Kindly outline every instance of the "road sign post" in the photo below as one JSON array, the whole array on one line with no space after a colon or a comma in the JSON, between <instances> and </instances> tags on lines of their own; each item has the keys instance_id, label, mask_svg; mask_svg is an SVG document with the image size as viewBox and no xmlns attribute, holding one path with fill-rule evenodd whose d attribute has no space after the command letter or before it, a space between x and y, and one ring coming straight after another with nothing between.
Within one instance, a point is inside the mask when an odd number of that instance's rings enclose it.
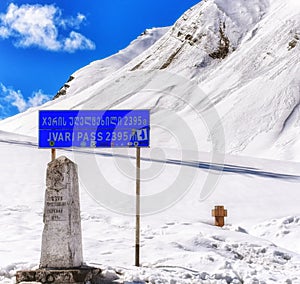
<instances>
[{"instance_id":1,"label":"road sign post","mask_svg":"<svg viewBox=\"0 0 300 284\"><path fill-rule=\"evenodd\" d=\"M56 149L52 148L51 151L51 161L54 161L56 158Z\"/></svg>"},{"instance_id":2,"label":"road sign post","mask_svg":"<svg viewBox=\"0 0 300 284\"><path fill-rule=\"evenodd\" d=\"M107 148L125 147L136 148L136 212L135 249L135 265L140 266L140 212L141 208L140 193L140 157L141 147L150 147L150 114L149 110L61 110L41 110L39 113L39 148L46 148L51 149L51 156L54 161L56 157L56 149L61 148L71 148L75 147L96 148L98 147Z\"/></svg>"},{"instance_id":3,"label":"road sign post","mask_svg":"<svg viewBox=\"0 0 300 284\"><path fill-rule=\"evenodd\" d=\"M135 255L135 266L140 266L140 147L137 147L136 150L136 236Z\"/></svg>"},{"instance_id":4,"label":"road sign post","mask_svg":"<svg viewBox=\"0 0 300 284\"><path fill-rule=\"evenodd\" d=\"M100 147L104 148L119 147L149 147L149 142L150 130L149 123L150 117L149 110L122 110L92 111L83 110L79 111L71 110L67 111L43 111L39 111L39 148L66 148L77 147L96 148Z\"/></svg>"}]
</instances>

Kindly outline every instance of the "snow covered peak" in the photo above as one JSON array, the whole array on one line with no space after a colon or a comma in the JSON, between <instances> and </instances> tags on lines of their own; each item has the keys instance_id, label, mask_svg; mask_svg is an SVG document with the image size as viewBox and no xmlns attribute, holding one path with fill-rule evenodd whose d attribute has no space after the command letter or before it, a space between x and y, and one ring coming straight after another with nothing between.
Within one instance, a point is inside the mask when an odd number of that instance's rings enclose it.
<instances>
[{"instance_id":1,"label":"snow covered peak","mask_svg":"<svg viewBox=\"0 0 300 284\"><path fill-rule=\"evenodd\" d=\"M147 52L130 64L133 70L162 69L166 69L176 72L180 71L184 75L190 78L195 76L198 72L204 72L208 73L211 69L206 67L213 67L217 64L216 59L224 59L231 53L236 50L247 33L253 29L256 24L260 21L267 12L269 8L269 0L241 1L217 0L210 0L208 1L202 1L184 13L165 36L158 42Z\"/></svg>"},{"instance_id":2,"label":"snow covered peak","mask_svg":"<svg viewBox=\"0 0 300 284\"><path fill-rule=\"evenodd\" d=\"M145 30L139 37L130 43L128 47L111 56L104 59L95 61L77 71L71 76L72 80L75 78L77 79L73 82L67 82L61 89L56 96L64 95L66 92L71 93L74 95L85 89L87 84L93 85L125 65L137 56L142 53L152 45L168 31L170 27L165 27L163 28L154 28Z\"/></svg>"},{"instance_id":3,"label":"snow covered peak","mask_svg":"<svg viewBox=\"0 0 300 284\"><path fill-rule=\"evenodd\" d=\"M81 109L87 107L91 109L122 108L151 108L157 125L166 120L164 114L159 114L161 109L167 109L184 118L194 133L199 148L205 151L211 151L211 139L215 139L218 149L224 149L228 153L235 153L291 160L300 160L300 20L300 2L292 0L203 0L183 14L171 28L150 30L133 42L124 50L104 60L96 61L74 73L74 79L64 87L66 95L44 105L48 109ZM0 129L35 136L37 132L36 109L32 109L20 115L0 122ZM205 132L205 127L196 129L204 123L192 117L188 106L202 114L212 110L216 111L220 119L209 132ZM171 145L171 142L153 131L152 146ZM192 83L202 90L201 94L193 93ZM164 93L173 94L177 92L177 99ZM154 70L156 78L151 77L149 72ZM176 128L175 122L170 122L170 127ZM217 139L224 134L224 139ZM128 80L132 80L128 87ZM145 91L150 86L151 90Z\"/></svg>"}]
</instances>

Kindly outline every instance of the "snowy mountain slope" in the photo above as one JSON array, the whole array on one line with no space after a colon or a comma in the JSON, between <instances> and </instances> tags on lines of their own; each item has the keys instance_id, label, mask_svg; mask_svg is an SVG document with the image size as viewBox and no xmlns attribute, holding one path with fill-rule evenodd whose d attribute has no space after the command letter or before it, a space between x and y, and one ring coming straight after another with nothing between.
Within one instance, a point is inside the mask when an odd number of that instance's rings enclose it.
<instances>
[{"instance_id":1,"label":"snowy mountain slope","mask_svg":"<svg viewBox=\"0 0 300 284\"><path fill-rule=\"evenodd\" d=\"M215 284L232 283L300 283L299 210L299 163L286 160L300 161L299 138L299 60L300 56L299 29L300 2L289 0L257 0L251 1L207 0L193 7L182 16L171 29L153 30L133 43L124 51L107 59L93 63L75 72L66 89L66 95L44 105L0 122L0 183L1 187L0 216L0 283L13 283L16 270L38 267L41 243L46 166L50 158L50 151L36 148L38 109L78 109L151 108L151 149L142 149L142 197L154 197L152 215L146 209L147 202L142 200L142 215L141 250L142 268L134 268L134 218L123 213L134 209L134 188L135 178L133 150L58 150L58 155L66 155L78 164L80 184L84 258L86 262L106 269L106 274L127 281L142 280L148 283ZM222 229L212 226L211 208L220 204L228 209L227 225ZM212 161L217 164L228 164L223 173L189 165L200 163L204 165ZM131 202L113 194L103 195L103 189L129 194ZM214 180L204 201L200 196L209 177ZM225 159L215 160L210 152L217 149L226 152ZM156 193L172 191L164 200ZM264 160L260 157L267 157L283 161ZM178 191L182 194L175 200L172 199ZM251 156L231 155L227 153L247 154ZM293 179L285 174L294 175ZM107 199L116 201L111 204Z\"/></svg>"},{"instance_id":2,"label":"snowy mountain slope","mask_svg":"<svg viewBox=\"0 0 300 284\"><path fill-rule=\"evenodd\" d=\"M164 28L158 28L148 29L128 46L128 47L120 51L116 54L109 57L101 60L95 61L84 67L75 72L71 77L76 78L76 83L69 84L70 89L67 91L73 94L78 93L86 88L87 80L89 85L93 85L101 80L110 74L119 69L125 65L137 56L145 51L167 32L169 30L169 26Z\"/></svg>"},{"instance_id":3,"label":"snowy mountain slope","mask_svg":"<svg viewBox=\"0 0 300 284\"><path fill-rule=\"evenodd\" d=\"M235 53L230 57L226 63L215 70L211 78L201 84L205 92L212 94L211 99L216 102L218 111L223 112L222 119L222 124L225 129L227 145L228 148L238 152L248 147L251 150L244 153L251 153L259 151L267 151L273 145L272 154L282 159L298 159L297 142L299 138L299 93L300 81L298 76L300 69L299 53L300 49L298 44L293 48L289 47L291 43L297 40L300 30L299 14L300 10L300 5L292 1L273 1L268 17L265 17L251 35ZM221 88L217 87L221 84ZM252 145L248 146L253 141Z\"/></svg>"},{"instance_id":4,"label":"snowy mountain slope","mask_svg":"<svg viewBox=\"0 0 300 284\"><path fill-rule=\"evenodd\" d=\"M209 0L200 2L189 10L168 30L154 30L149 39L150 44L157 40L152 46L140 54L140 45L144 46L143 40L139 39L126 49L126 52L89 65L74 73L64 96L43 106L48 109L117 108L151 108L153 113L153 123L160 126L161 120L167 120L163 109L181 117L192 131L198 148L205 151L217 150L229 153L240 153L256 156L299 161L300 157L299 147L299 94L300 22L299 17L300 5L291 0L287 1L275 0L236 1L220 0ZM34 136L37 136L36 121L37 117L36 110L30 110L23 114L0 122L1 129ZM161 146L164 141L159 138L160 131L154 129L152 136L152 146ZM172 129L177 127L169 118ZM35 122L28 127L26 120ZM169 139L170 146L176 147ZM197 83L199 90L195 90Z\"/></svg>"},{"instance_id":5,"label":"snowy mountain slope","mask_svg":"<svg viewBox=\"0 0 300 284\"><path fill-rule=\"evenodd\" d=\"M132 70L167 69L172 72L179 72L184 76L190 78L207 76L219 63L219 59L225 58L237 48L247 33L261 20L268 9L269 5L268 1L257 0L252 2L242 1L203 1L193 7L189 10L177 21L164 38L160 41L150 50L131 63Z\"/></svg>"}]
</instances>

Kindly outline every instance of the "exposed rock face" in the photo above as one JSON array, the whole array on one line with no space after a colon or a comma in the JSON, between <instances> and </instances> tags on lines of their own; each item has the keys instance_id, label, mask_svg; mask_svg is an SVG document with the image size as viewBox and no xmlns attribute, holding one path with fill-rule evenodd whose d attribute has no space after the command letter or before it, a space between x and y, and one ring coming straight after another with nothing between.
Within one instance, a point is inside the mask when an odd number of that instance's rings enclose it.
<instances>
[{"instance_id":1,"label":"exposed rock face","mask_svg":"<svg viewBox=\"0 0 300 284\"><path fill-rule=\"evenodd\" d=\"M75 78L72 76L70 76L68 80L60 89L53 98L53 100L54 100L60 97L61 96L62 96L66 95L67 91L67 89L71 86L68 84L66 84L70 82Z\"/></svg>"},{"instance_id":2,"label":"exposed rock face","mask_svg":"<svg viewBox=\"0 0 300 284\"><path fill-rule=\"evenodd\" d=\"M214 59L222 59L226 58L230 51L230 42L228 37L226 36L225 32L226 26L224 21L223 26L220 24L219 32L220 34L219 45L217 50L209 54L210 57Z\"/></svg>"},{"instance_id":3,"label":"exposed rock face","mask_svg":"<svg viewBox=\"0 0 300 284\"><path fill-rule=\"evenodd\" d=\"M45 195L44 220L44 228L42 240L42 248L40 264L40 268L70 268L82 266L83 261L80 211L79 192L77 167L75 163L63 156L48 164L46 182L47 189Z\"/></svg>"}]
</instances>

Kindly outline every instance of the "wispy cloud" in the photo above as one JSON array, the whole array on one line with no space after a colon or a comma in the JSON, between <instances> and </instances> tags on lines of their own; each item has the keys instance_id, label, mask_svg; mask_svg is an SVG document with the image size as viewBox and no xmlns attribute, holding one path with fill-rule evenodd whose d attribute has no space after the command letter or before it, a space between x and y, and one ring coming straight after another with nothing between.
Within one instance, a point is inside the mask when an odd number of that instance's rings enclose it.
<instances>
[{"instance_id":1,"label":"wispy cloud","mask_svg":"<svg viewBox=\"0 0 300 284\"><path fill-rule=\"evenodd\" d=\"M90 50L95 49L95 44L83 35L74 31L79 29L81 24L87 19L83 14L79 13L74 17L62 17L62 12L56 5L31 5L27 4L19 6L12 3L8 7L6 13L0 14L0 38L5 39L13 39L15 46L26 48L34 46L47 50L54 51L60 51L73 52L77 50L88 49ZM70 35L63 35L67 32Z\"/></svg>"},{"instance_id":2,"label":"wispy cloud","mask_svg":"<svg viewBox=\"0 0 300 284\"><path fill-rule=\"evenodd\" d=\"M78 13L76 17L70 17L63 19L64 18L60 18L59 25L66 29L68 28L72 28L79 29L81 24L86 20L86 18L84 14Z\"/></svg>"},{"instance_id":3,"label":"wispy cloud","mask_svg":"<svg viewBox=\"0 0 300 284\"><path fill-rule=\"evenodd\" d=\"M79 33L73 31L70 33L70 37L65 40L64 43L64 47L66 51L70 52L74 52L75 50L82 49L93 49L94 47L94 46L93 42L92 42Z\"/></svg>"},{"instance_id":4,"label":"wispy cloud","mask_svg":"<svg viewBox=\"0 0 300 284\"><path fill-rule=\"evenodd\" d=\"M43 104L51 99L51 96L47 95L42 92L42 90L38 90L40 91L34 92L33 93L31 97L30 96L27 102L27 108L31 107L35 107L39 106Z\"/></svg>"},{"instance_id":5,"label":"wispy cloud","mask_svg":"<svg viewBox=\"0 0 300 284\"><path fill-rule=\"evenodd\" d=\"M26 110L31 107L35 107L41 105L50 100L51 96L45 94L40 90L32 93L32 94L29 98L25 98L20 90L14 90L13 88L7 87L0 83L0 118L6 117L17 112L22 112Z\"/></svg>"}]
</instances>

